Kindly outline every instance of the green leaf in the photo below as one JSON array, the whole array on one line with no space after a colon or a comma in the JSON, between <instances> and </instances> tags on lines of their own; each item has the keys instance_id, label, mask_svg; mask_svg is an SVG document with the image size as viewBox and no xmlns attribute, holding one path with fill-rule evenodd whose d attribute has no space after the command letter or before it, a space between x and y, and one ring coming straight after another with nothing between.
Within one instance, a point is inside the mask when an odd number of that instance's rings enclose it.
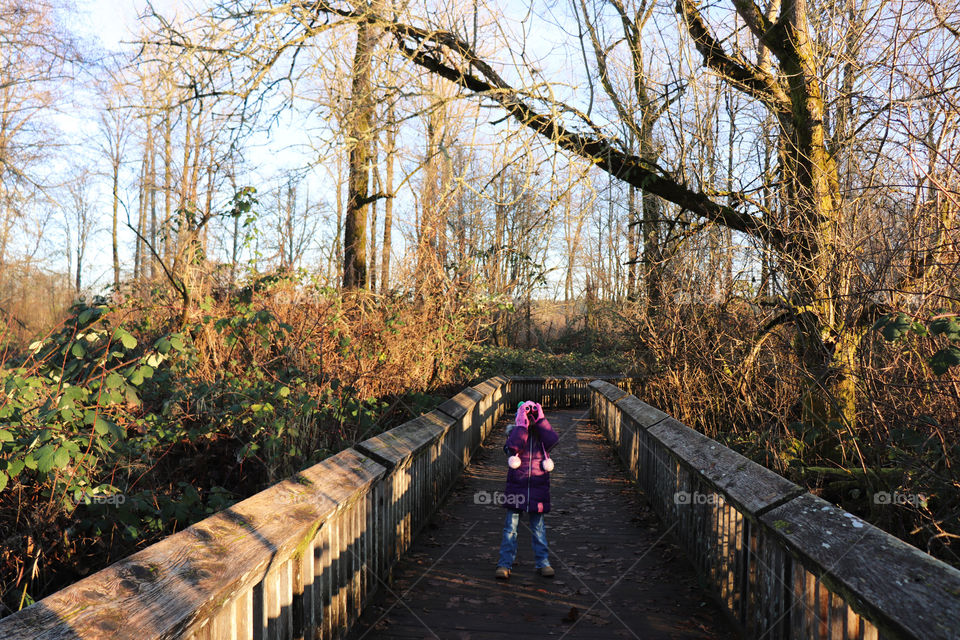
<instances>
[{"instance_id":1,"label":"green leaf","mask_svg":"<svg viewBox=\"0 0 960 640\"><path fill-rule=\"evenodd\" d=\"M23 460L10 460L7 464L6 472L12 480L19 476L25 465Z\"/></svg>"},{"instance_id":2,"label":"green leaf","mask_svg":"<svg viewBox=\"0 0 960 640\"><path fill-rule=\"evenodd\" d=\"M94 422L93 426L96 433L100 435L104 435L110 432L110 423L102 418L101 417L97 417Z\"/></svg>"},{"instance_id":3,"label":"green leaf","mask_svg":"<svg viewBox=\"0 0 960 640\"><path fill-rule=\"evenodd\" d=\"M106 382L107 387L113 389L122 387L124 383L124 380L122 376L115 372L107 375Z\"/></svg>"},{"instance_id":4,"label":"green leaf","mask_svg":"<svg viewBox=\"0 0 960 640\"><path fill-rule=\"evenodd\" d=\"M114 334L114 340L120 340L124 347L131 350L137 346L137 342L136 338L123 328L117 328Z\"/></svg>"},{"instance_id":5,"label":"green leaf","mask_svg":"<svg viewBox=\"0 0 960 640\"><path fill-rule=\"evenodd\" d=\"M6 487L8 483L8 477L4 471L0 471L0 492L2 492Z\"/></svg>"},{"instance_id":6,"label":"green leaf","mask_svg":"<svg viewBox=\"0 0 960 640\"><path fill-rule=\"evenodd\" d=\"M161 364L164 359L164 356L158 353L153 353L146 358L146 364L151 367L156 368Z\"/></svg>"},{"instance_id":7,"label":"green leaf","mask_svg":"<svg viewBox=\"0 0 960 640\"><path fill-rule=\"evenodd\" d=\"M46 444L36 452L37 470L41 473L47 473L53 469L55 462L55 455L57 448L54 444Z\"/></svg>"},{"instance_id":8,"label":"green leaf","mask_svg":"<svg viewBox=\"0 0 960 640\"><path fill-rule=\"evenodd\" d=\"M901 338L909 331L914 328L915 321L905 313L897 313L882 318L875 324L875 328L880 330L885 339L892 342Z\"/></svg>"},{"instance_id":9,"label":"green leaf","mask_svg":"<svg viewBox=\"0 0 960 640\"><path fill-rule=\"evenodd\" d=\"M14 437L10 431L6 430L0 430L0 442L9 442L13 441Z\"/></svg>"},{"instance_id":10,"label":"green leaf","mask_svg":"<svg viewBox=\"0 0 960 640\"><path fill-rule=\"evenodd\" d=\"M176 335L170 337L170 343L173 348L178 351L183 351L185 347L184 343L181 337Z\"/></svg>"},{"instance_id":11,"label":"green leaf","mask_svg":"<svg viewBox=\"0 0 960 640\"><path fill-rule=\"evenodd\" d=\"M81 313L78 317L78 324L85 325L93 319L95 319L98 314L98 310L95 308L88 308Z\"/></svg>"},{"instance_id":12,"label":"green leaf","mask_svg":"<svg viewBox=\"0 0 960 640\"><path fill-rule=\"evenodd\" d=\"M152 378L154 370L151 366L143 365L138 368L137 372L142 378L147 379Z\"/></svg>"},{"instance_id":13,"label":"green leaf","mask_svg":"<svg viewBox=\"0 0 960 640\"><path fill-rule=\"evenodd\" d=\"M956 341L960 340L960 317L956 316L938 317L929 324L930 332L934 335L944 335L951 340Z\"/></svg>"},{"instance_id":14,"label":"green leaf","mask_svg":"<svg viewBox=\"0 0 960 640\"><path fill-rule=\"evenodd\" d=\"M54 466L57 468L65 468L68 464L70 460L70 455L68 450L63 447L59 447L54 456Z\"/></svg>"},{"instance_id":15,"label":"green leaf","mask_svg":"<svg viewBox=\"0 0 960 640\"><path fill-rule=\"evenodd\" d=\"M125 391L125 401L133 405L140 406L141 402L134 387L128 386Z\"/></svg>"},{"instance_id":16,"label":"green leaf","mask_svg":"<svg viewBox=\"0 0 960 640\"><path fill-rule=\"evenodd\" d=\"M947 372L952 367L960 364L960 348L954 346L950 346L939 351L932 356L929 362L934 373L939 376Z\"/></svg>"},{"instance_id":17,"label":"green leaf","mask_svg":"<svg viewBox=\"0 0 960 640\"><path fill-rule=\"evenodd\" d=\"M69 386L64 389L62 396L64 398L76 401L81 401L85 400L88 394L88 391L82 387L76 386Z\"/></svg>"},{"instance_id":18,"label":"green leaf","mask_svg":"<svg viewBox=\"0 0 960 640\"><path fill-rule=\"evenodd\" d=\"M166 338L161 338L157 340L154 346L160 354L166 355L169 351L171 347L171 342Z\"/></svg>"},{"instance_id":19,"label":"green leaf","mask_svg":"<svg viewBox=\"0 0 960 640\"><path fill-rule=\"evenodd\" d=\"M78 342L77 342L72 345L71 352L76 358L82 358L85 356L86 352L85 348Z\"/></svg>"}]
</instances>

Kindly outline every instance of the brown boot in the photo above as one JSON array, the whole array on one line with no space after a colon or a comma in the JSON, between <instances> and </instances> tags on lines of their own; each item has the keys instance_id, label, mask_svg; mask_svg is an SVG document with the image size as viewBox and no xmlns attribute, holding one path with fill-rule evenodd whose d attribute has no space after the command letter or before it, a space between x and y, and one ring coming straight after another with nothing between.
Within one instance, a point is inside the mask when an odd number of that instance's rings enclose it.
<instances>
[{"instance_id":1,"label":"brown boot","mask_svg":"<svg viewBox=\"0 0 960 640\"><path fill-rule=\"evenodd\" d=\"M547 566L541 567L537 569L538 574L544 577L554 577L555 573L554 569L548 565Z\"/></svg>"},{"instance_id":2,"label":"brown boot","mask_svg":"<svg viewBox=\"0 0 960 640\"><path fill-rule=\"evenodd\" d=\"M497 566L495 576L498 579L507 580L510 576L510 570L504 567Z\"/></svg>"}]
</instances>

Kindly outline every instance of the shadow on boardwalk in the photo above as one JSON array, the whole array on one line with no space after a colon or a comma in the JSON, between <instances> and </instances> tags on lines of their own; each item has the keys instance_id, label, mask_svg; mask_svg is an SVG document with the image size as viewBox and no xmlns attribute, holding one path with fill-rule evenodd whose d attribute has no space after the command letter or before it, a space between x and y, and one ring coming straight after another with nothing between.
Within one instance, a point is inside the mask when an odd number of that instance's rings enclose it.
<instances>
[{"instance_id":1,"label":"shadow on boardwalk","mask_svg":"<svg viewBox=\"0 0 960 640\"><path fill-rule=\"evenodd\" d=\"M505 420L494 429L447 500L394 570L394 583L381 589L357 624L352 640L380 638L500 639L525 637L719 639L736 638L717 605L700 589L692 569L618 467L611 449L584 410L557 410L546 414L561 438L552 454L557 466L551 477L552 512L545 517L555 579L535 575L527 515L521 518L518 555L509 581L497 581L494 576L504 515L504 508L489 504L488 498L503 488L507 467L503 448Z\"/></svg>"}]
</instances>

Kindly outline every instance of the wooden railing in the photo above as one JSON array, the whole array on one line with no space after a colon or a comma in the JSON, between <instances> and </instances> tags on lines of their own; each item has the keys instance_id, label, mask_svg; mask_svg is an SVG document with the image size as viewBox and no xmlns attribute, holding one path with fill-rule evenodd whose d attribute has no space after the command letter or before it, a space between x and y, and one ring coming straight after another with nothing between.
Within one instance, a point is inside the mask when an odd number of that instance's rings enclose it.
<instances>
[{"instance_id":1,"label":"wooden railing","mask_svg":"<svg viewBox=\"0 0 960 640\"><path fill-rule=\"evenodd\" d=\"M0 638L125 638L143 640L163 638L230 639L277 639L342 637L444 495L450 490L473 452L504 409L509 389L508 378L496 377L464 391L431 412L337 454L268 489L116 563L0 621Z\"/></svg>"},{"instance_id":2,"label":"wooden railing","mask_svg":"<svg viewBox=\"0 0 960 640\"><path fill-rule=\"evenodd\" d=\"M549 407L587 404L590 378L522 378L514 388L507 377L494 377L447 400L437 409L339 453L310 468L62 590L0 621L0 638L111 638L141 640L174 638L214 640L251 639L335 638L345 635L370 597L389 577L394 564L460 476L465 465L501 415L521 399L536 398Z\"/></svg>"},{"instance_id":3,"label":"wooden railing","mask_svg":"<svg viewBox=\"0 0 960 640\"><path fill-rule=\"evenodd\" d=\"M746 637L768 639L845 639L910 638L919 640L960 639L960 571L928 555L814 495L688 427L608 382L592 382L591 413L667 528L681 544L705 581Z\"/></svg>"}]
</instances>

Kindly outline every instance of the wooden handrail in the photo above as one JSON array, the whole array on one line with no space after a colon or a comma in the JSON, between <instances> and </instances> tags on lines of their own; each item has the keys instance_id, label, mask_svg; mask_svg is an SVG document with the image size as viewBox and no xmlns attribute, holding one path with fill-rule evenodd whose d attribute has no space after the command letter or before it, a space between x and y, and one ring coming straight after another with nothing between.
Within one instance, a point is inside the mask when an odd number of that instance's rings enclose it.
<instances>
[{"instance_id":1,"label":"wooden handrail","mask_svg":"<svg viewBox=\"0 0 960 640\"><path fill-rule=\"evenodd\" d=\"M592 382L591 413L660 517L680 542L723 606L747 637L774 640L784 638L874 639L878 638L953 639L960 637L960 571L808 492L793 483L690 428L606 381Z\"/></svg>"},{"instance_id":2,"label":"wooden handrail","mask_svg":"<svg viewBox=\"0 0 960 640\"><path fill-rule=\"evenodd\" d=\"M162 638L253 639L334 638L344 636L378 586L388 578L393 565L456 482L473 453L501 415L516 402L509 377L498 376L462 391L435 410L347 449L239 503L79 581L29 607L0 620L0 639L51 639L105 638L149 640ZM563 384L547 378L535 389L529 380L522 383L524 394L547 390L548 406L587 400L589 378L566 378Z\"/></svg>"}]
</instances>

